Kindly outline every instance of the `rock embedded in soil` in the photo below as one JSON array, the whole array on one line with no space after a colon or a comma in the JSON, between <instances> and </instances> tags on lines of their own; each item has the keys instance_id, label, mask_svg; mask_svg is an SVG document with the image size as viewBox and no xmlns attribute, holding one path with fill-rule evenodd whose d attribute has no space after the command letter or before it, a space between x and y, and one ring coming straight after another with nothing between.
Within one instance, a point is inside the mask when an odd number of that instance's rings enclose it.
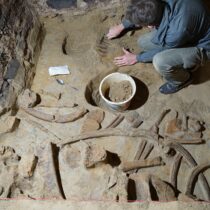
<instances>
[{"instance_id":1,"label":"rock embedded in soil","mask_svg":"<svg viewBox=\"0 0 210 210\"><path fill-rule=\"evenodd\" d=\"M87 115L87 119L92 119L98 122L99 124L103 122L102 121L104 120L105 115L104 111L97 109L99 110L94 110L89 112Z\"/></svg>"},{"instance_id":2,"label":"rock embedded in soil","mask_svg":"<svg viewBox=\"0 0 210 210\"><path fill-rule=\"evenodd\" d=\"M81 129L81 133L87 133L85 132L95 131L99 129L100 127L99 123L95 120L91 119L86 119L83 124L82 128Z\"/></svg>"},{"instance_id":3,"label":"rock embedded in soil","mask_svg":"<svg viewBox=\"0 0 210 210\"><path fill-rule=\"evenodd\" d=\"M131 97L132 93L132 87L129 81L123 81L119 82L114 82L110 87L108 96L111 101L114 102L122 102L127 100Z\"/></svg>"},{"instance_id":4,"label":"rock embedded in soil","mask_svg":"<svg viewBox=\"0 0 210 210\"><path fill-rule=\"evenodd\" d=\"M86 168L94 167L97 163L103 162L105 161L107 157L107 153L106 150L99 146L95 145L90 145L88 146L87 147L85 153L85 157L84 164Z\"/></svg>"},{"instance_id":5,"label":"rock embedded in soil","mask_svg":"<svg viewBox=\"0 0 210 210\"><path fill-rule=\"evenodd\" d=\"M19 95L18 99L18 103L19 107L31 108L35 106L38 100L38 95L34 92L28 89L27 89L20 95Z\"/></svg>"},{"instance_id":6,"label":"rock embedded in soil","mask_svg":"<svg viewBox=\"0 0 210 210\"><path fill-rule=\"evenodd\" d=\"M14 116L9 116L5 119L0 121L0 134L8 133L13 131L18 124L20 120Z\"/></svg>"},{"instance_id":7,"label":"rock embedded in soil","mask_svg":"<svg viewBox=\"0 0 210 210\"><path fill-rule=\"evenodd\" d=\"M35 169L38 161L38 158L33 154L29 153L26 155L21 157L21 160L19 166L19 173L22 177L27 178L29 178L33 176L34 172Z\"/></svg>"}]
</instances>

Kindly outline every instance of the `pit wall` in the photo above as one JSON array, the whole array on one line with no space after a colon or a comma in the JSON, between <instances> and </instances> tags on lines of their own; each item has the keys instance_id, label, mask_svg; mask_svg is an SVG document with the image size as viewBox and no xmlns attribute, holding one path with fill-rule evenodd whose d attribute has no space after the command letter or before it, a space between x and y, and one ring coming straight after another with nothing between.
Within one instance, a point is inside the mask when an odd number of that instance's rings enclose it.
<instances>
[{"instance_id":1,"label":"pit wall","mask_svg":"<svg viewBox=\"0 0 210 210\"><path fill-rule=\"evenodd\" d=\"M71 16L84 14L91 10L98 8L103 9L112 9L121 6L126 7L126 6L129 1L127 0L76 0L76 3L70 7L69 8L57 9L50 7L50 3L48 3L52 0L31 0L31 4L35 7L40 16L45 16L43 17L68 13ZM72 0L68 0L70 1Z\"/></svg>"},{"instance_id":2,"label":"pit wall","mask_svg":"<svg viewBox=\"0 0 210 210\"><path fill-rule=\"evenodd\" d=\"M27 0L0 0L0 55L0 100L0 114L1 114L10 109L15 105L16 99L20 92L31 85L33 78L35 74L35 69L41 47L42 40L43 34L42 26L39 20L38 14L35 11L33 7L29 4Z\"/></svg>"}]
</instances>

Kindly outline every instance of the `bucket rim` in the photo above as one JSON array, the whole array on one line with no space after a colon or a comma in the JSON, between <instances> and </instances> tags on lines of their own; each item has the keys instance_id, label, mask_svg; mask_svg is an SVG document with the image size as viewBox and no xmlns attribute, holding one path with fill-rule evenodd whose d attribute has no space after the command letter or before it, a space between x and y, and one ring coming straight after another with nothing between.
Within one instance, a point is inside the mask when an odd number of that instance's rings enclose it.
<instances>
[{"instance_id":1,"label":"bucket rim","mask_svg":"<svg viewBox=\"0 0 210 210\"><path fill-rule=\"evenodd\" d=\"M136 93L136 84L133 78L129 75L124 73L115 72L110 74L109 74L105 77L103 79L100 83L99 90L100 95L103 99L104 100L109 104L112 105L123 105L131 101L135 95ZM133 89L132 94L126 101L118 102L113 102L107 99L102 92L102 86L105 80L110 77L114 75L123 75L130 79L131 80L126 80L129 81L131 83L132 80L133 84L131 84Z\"/></svg>"}]
</instances>

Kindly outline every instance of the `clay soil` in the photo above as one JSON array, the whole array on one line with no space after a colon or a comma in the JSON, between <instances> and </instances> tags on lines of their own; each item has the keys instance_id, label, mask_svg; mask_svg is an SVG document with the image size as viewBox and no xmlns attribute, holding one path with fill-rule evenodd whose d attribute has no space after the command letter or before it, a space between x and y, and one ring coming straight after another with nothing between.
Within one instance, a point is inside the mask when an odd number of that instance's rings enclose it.
<instances>
[{"instance_id":1,"label":"clay soil","mask_svg":"<svg viewBox=\"0 0 210 210\"><path fill-rule=\"evenodd\" d=\"M108 74L117 71L131 75L135 79L137 86L137 93L126 114L136 110L144 121L140 128L148 129L153 125L162 110L171 108L172 112L163 120L160 126L160 133L163 133L168 119L173 117L174 111L178 112L181 118L183 113L204 122L205 128L203 132L204 144L185 146L199 164L209 161L210 139L210 99L208 95L210 87L210 65L207 65L195 73L195 83L175 94L166 96L159 93L158 88L164 82L155 70L151 64L138 64L129 67L117 68L113 63L113 57L123 54L122 47L127 48L136 53L140 51L136 43L139 36L149 31L146 30L137 30L132 36L128 33L118 39L107 40L105 35L111 25L119 23L123 13L123 7L106 11L96 10L83 15L72 17L68 14L43 18L46 34L33 83L32 90L40 94L42 100L37 109L46 113L60 113L64 114L75 111L78 107L68 108L74 104L84 107L90 111L97 109L103 109L105 116L100 128L105 128L119 113L108 110L98 96L98 89L101 79ZM64 197L68 199L76 198L78 200L83 199L98 198L89 192L93 189L100 188L99 181L102 188L105 184L102 178L113 169L106 165L98 169L93 169L89 175L83 168L78 166L81 160L80 152L86 143L80 142L69 146L69 150L62 148L62 154L58 154L60 150L55 144L68 140L73 136L79 135L85 119L84 117L74 122L64 124L45 122L26 114L23 110L19 110L17 116L20 120L19 126L13 133L5 134L1 137L1 145L12 146L20 157L29 152L33 154L39 158L38 165L32 179L21 185L24 194L13 194L18 196L23 195L30 198L50 198L61 194L47 190L46 181L49 177L53 177L56 170L59 170L60 178L62 185ZM139 138L122 137L105 137L98 139L92 139L85 142L99 145L109 152L116 154L122 159L129 161L133 160L139 144ZM171 159L169 158L164 166L141 170L143 172L151 173L159 176L162 180L169 181ZM43 163L49 155L48 146L51 142L54 153L60 158L59 166L53 171L43 169ZM184 160L178 178L178 189L184 192L186 184L186 178L190 172L190 168ZM49 66L61 66L68 65L70 70L70 75L50 77L48 71ZM195 194L198 198L204 199L200 189L196 184ZM125 119L118 127L126 130L130 129ZM150 156L151 158L161 155L155 147ZM206 170L205 174L210 184L210 172ZM64 85L59 84L56 79L64 80ZM64 164L70 160L70 169ZM52 189L56 189L57 184L53 187L51 182ZM56 108L58 103L61 108ZM11 179L7 182L12 184Z\"/></svg>"}]
</instances>

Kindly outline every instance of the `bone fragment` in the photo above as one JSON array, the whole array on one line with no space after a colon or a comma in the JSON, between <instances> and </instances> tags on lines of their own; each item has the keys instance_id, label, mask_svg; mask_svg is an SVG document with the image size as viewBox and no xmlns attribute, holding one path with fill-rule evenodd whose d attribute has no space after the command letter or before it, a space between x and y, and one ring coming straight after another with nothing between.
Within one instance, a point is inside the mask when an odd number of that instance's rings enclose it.
<instances>
[{"instance_id":1,"label":"bone fragment","mask_svg":"<svg viewBox=\"0 0 210 210\"><path fill-rule=\"evenodd\" d=\"M99 129L100 129L100 125L99 124L96 120L92 119L85 119L85 121L84 121L81 129L81 133L87 133L85 132L95 131Z\"/></svg>"},{"instance_id":2,"label":"bone fragment","mask_svg":"<svg viewBox=\"0 0 210 210\"><path fill-rule=\"evenodd\" d=\"M202 171L203 172L209 168L210 168L210 162L208 162L203 164L202 164L195 167L193 169L189 176L187 183L186 190L185 194L188 195L192 195L193 193L194 184L196 179L199 175Z\"/></svg>"},{"instance_id":3,"label":"bone fragment","mask_svg":"<svg viewBox=\"0 0 210 210\"><path fill-rule=\"evenodd\" d=\"M166 133L164 137L165 137L165 139L169 138L177 141L177 142L181 141L179 142L186 142L187 145L188 141L190 145L190 141L201 142L202 142L201 136L203 135L199 132L195 133L193 132L189 132L179 131L181 132L176 132L172 134L170 134Z\"/></svg>"},{"instance_id":4,"label":"bone fragment","mask_svg":"<svg viewBox=\"0 0 210 210\"><path fill-rule=\"evenodd\" d=\"M110 127L111 128L116 128L119 124L120 126L120 124L124 119L125 117L124 116L120 116Z\"/></svg>"},{"instance_id":5,"label":"bone fragment","mask_svg":"<svg viewBox=\"0 0 210 210\"><path fill-rule=\"evenodd\" d=\"M165 109L167 110L163 110L159 116L154 124L150 129L152 131L156 133L160 132L159 131L159 126L165 116L169 111L170 113L170 109Z\"/></svg>"},{"instance_id":6,"label":"bone fragment","mask_svg":"<svg viewBox=\"0 0 210 210\"><path fill-rule=\"evenodd\" d=\"M121 123L124 118L123 119L122 114L121 116L120 114L116 116L110 123L106 128L106 129L109 128L114 128Z\"/></svg>"},{"instance_id":7,"label":"bone fragment","mask_svg":"<svg viewBox=\"0 0 210 210\"><path fill-rule=\"evenodd\" d=\"M47 114L43 112L36 110L32 108L27 108L21 107L25 112L31 115L36 118L40 119L44 121L51 122L62 123L66 123L75 121L80 118L84 116L87 112L88 111L84 108L81 108L74 112L74 113L63 115L57 114L55 115Z\"/></svg>"},{"instance_id":8,"label":"bone fragment","mask_svg":"<svg viewBox=\"0 0 210 210\"><path fill-rule=\"evenodd\" d=\"M66 123L75 121L81 118L82 117L88 112L87 109L83 108L81 108L79 109L73 113L64 115L55 115L55 122L58 123Z\"/></svg>"},{"instance_id":9,"label":"bone fragment","mask_svg":"<svg viewBox=\"0 0 210 210\"><path fill-rule=\"evenodd\" d=\"M144 150L141 158L144 159L146 159L150 154L154 148L154 145L150 143L151 144L147 144Z\"/></svg>"},{"instance_id":10,"label":"bone fragment","mask_svg":"<svg viewBox=\"0 0 210 210\"><path fill-rule=\"evenodd\" d=\"M87 114L86 118L87 116L87 119L91 119L97 121L100 125L104 119L105 115L104 111L98 109L96 110L91 111Z\"/></svg>"},{"instance_id":11,"label":"bone fragment","mask_svg":"<svg viewBox=\"0 0 210 210\"><path fill-rule=\"evenodd\" d=\"M194 158L192 156L184 147L177 143L170 143L167 145L174 149L182 155L186 160L190 167L196 167L198 165ZM207 181L205 176L201 173L199 179L200 177L199 182L203 195L208 202L210 199L210 188Z\"/></svg>"},{"instance_id":12,"label":"bone fragment","mask_svg":"<svg viewBox=\"0 0 210 210\"><path fill-rule=\"evenodd\" d=\"M164 162L163 162L161 157L157 157L153 159L141 160L137 161L123 162L121 166L119 167L125 172L135 169L138 169L151 167L164 165Z\"/></svg>"},{"instance_id":13,"label":"bone fragment","mask_svg":"<svg viewBox=\"0 0 210 210\"><path fill-rule=\"evenodd\" d=\"M204 143L203 139L200 138L196 139L188 140L180 138L178 141L178 139L168 138L170 137L165 137L164 142L164 144L174 143L187 144L185 145L190 144L200 144Z\"/></svg>"},{"instance_id":14,"label":"bone fragment","mask_svg":"<svg viewBox=\"0 0 210 210\"><path fill-rule=\"evenodd\" d=\"M141 159L142 154L147 143L147 142L148 141L145 140L141 141L138 147L138 149L134 158L134 160L138 160Z\"/></svg>"},{"instance_id":15,"label":"bone fragment","mask_svg":"<svg viewBox=\"0 0 210 210\"><path fill-rule=\"evenodd\" d=\"M179 152L175 157L173 162L171 166L170 175L170 182L175 189L177 189L177 179L179 170L181 163L182 157L183 157Z\"/></svg>"},{"instance_id":16,"label":"bone fragment","mask_svg":"<svg viewBox=\"0 0 210 210\"><path fill-rule=\"evenodd\" d=\"M58 100L61 98L62 94L63 93L57 92L48 91L41 89L40 92L43 96L44 95L50 96Z\"/></svg>"},{"instance_id":17,"label":"bone fragment","mask_svg":"<svg viewBox=\"0 0 210 210\"><path fill-rule=\"evenodd\" d=\"M149 174L140 173L132 175L129 177L135 181L136 189L136 194L137 200L146 200L150 201L154 199L153 198L151 188L152 186L155 190L157 195L158 201L162 201L164 202L169 201L173 201L177 200L174 191L170 185L162 180L156 176Z\"/></svg>"},{"instance_id":18,"label":"bone fragment","mask_svg":"<svg viewBox=\"0 0 210 210\"><path fill-rule=\"evenodd\" d=\"M182 125L181 130L183 131L187 131L188 129L188 121L187 117L185 113L183 113L182 120Z\"/></svg>"},{"instance_id":19,"label":"bone fragment","mask_svg":"<svg viewBox=\"0 0 210 210\"><path fill-rule=\"evenodd\" d=\"M39 162L38 166L39 168L39 172L43 180L45 185L43 191L44 197L49 198L49 197L53 197L59 199L60 199L64 198L59 185L56 168L55 165L54 154L52 146L52 144L48 144L42 149L40 148L39 152L38 150L39 156Z\"/></svg>"}]
</instances>

